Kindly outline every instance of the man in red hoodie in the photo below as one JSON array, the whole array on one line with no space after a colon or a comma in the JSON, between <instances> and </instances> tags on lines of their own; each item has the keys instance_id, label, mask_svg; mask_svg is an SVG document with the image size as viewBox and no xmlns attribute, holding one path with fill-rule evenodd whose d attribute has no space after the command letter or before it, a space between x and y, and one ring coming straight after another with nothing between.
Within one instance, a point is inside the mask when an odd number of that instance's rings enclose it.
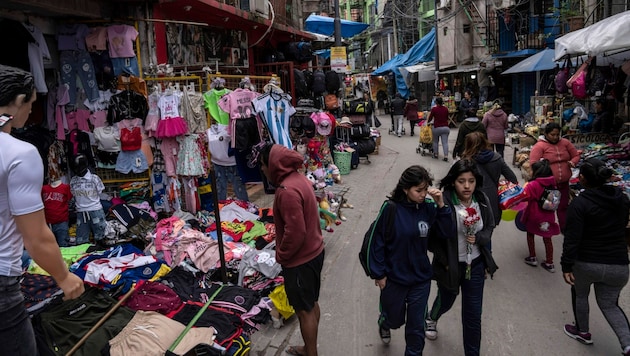
<instances>
[{"instance_id":1,"label":"man in red hoodie","mask_svg":"<svg viewBox=\"0 0 630 356\"><path fill-rule=\"evenodd\" d=\"M273 209L273 213L276 230L276 261L282 266L285 288L289 302L296 312L299 320L301 332L305 346L289 346L285 352L291 355L317 356L317 337L320 312L318 301L321 282L321 274L324 258L324 244L320 226L318 204L311 182L297 170L303 165L303 156L297 152L278 144L262 146L258 159L262 171L268 179L276 188Z\"/></svg>"}]
</instances>

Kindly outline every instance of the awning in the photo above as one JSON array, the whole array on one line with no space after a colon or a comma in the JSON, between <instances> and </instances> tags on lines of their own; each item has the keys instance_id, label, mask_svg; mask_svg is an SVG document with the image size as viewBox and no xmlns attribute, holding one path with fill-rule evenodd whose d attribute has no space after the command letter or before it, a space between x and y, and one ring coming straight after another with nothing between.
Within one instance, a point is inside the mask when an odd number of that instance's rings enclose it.
<instances>
[{"instance_id":1,"label":"awning","mask_svg":"<svg viewBox=\"0 0 630 356\"><path fill-rule=\"evenodd\" d=\"M334 36L334 19L335 18L311 14L305 21L305 29L308 31L328 36ZM341 37L346 38L352 37L362 32L368 28L369 24L341 19Z\"/></svg>"},{"instance_id":2,"label":"awning","mask_svg":"<svg viewBox=\"0 0 630 356\"><path fill-rule=\"evenodd\" d=\"M188 21L206 23L210 26L228 29L246 30L250 35L250 43L255 42L259 37L263 35L269 26L273 27L273 36L267 35L278 41L287 41L312 40L316 38L313 35L294 27L281 24L277 20L272 23L271 19L266 19L222 2L215 0L161 0L154 6L159 7L159 11L163 20L173 20Z\"/></svg>"},{"instance_id":3,"label":"awning","mask_svg":"<svg viewBox=\"0 0 630 356\"><path fill-rule=\"evenodd\" d=\"M590 56L596 56L608 52L613 52L626 49L630 49L630 10L625 12L609 17L585 28L571 32L555 40L555 59L559 60L567 55L573 55L586 54Z\"/></svg>"},{"instance_id":4,"label":"awning","mask_svg":"<svg viewBox=\"0 0 630 356\"><path fill-rule=\"evenodd\" d=\"M326 59L330 58L331 52L331 50L329 49L322 49L314 52L313 53L318 56L324 59Z\"/></svg>"},{"instance_id":5,"label":"awning","mask_svg":"<svg viewBox=\"0 0 630 356\"><path fill-rule=\"evenodd\" d=\"M422 82L435 80L435 61L423 63L416 65L404 67L400 67L399 69L402 75L405 77L407 76L407 73L418 73L418 82Z\"/></svg>"},{"instance_id":6,"label":"awning","mask_svg":"<svg viewBox=\"0 0 630 356\"><path fill-rule=\"evenodd\" d=\"M513 51L505 53L497 54L492 55L493 58L511 58L526 57L537 53L537 50L533 49L523 49L525 50Z\"/></svg>"},{"instance_id":7,"label":"awning","mask_svg":"<svg viewBox=\"0 0 630 356\"><path fill-rule=\"evenodd\" d=\"M422 38L405 53L394 57L372 72L371 75L383 75L391 71L394 73L396 80L396 89L403 97L407 97L409 94L409 89L399 69L399 68L418 64L418 63L432 61L435 59L435 47L436 35L435 28L432 28L430 32Z\"/></svg>"},{"instance_id":8,"label":"awning","mask_svg":"<svg viewBox=\"0 0 630 356\"><path fill-rule=\"evenodd\" d=\"M503 75L527 72L534 72L555 69L556 63L553 58L554 58L554 50L546 48L542 51L535 54L529 57L518 63L502 73Z\"/></svg>"},{"instance_id":9,"label":"awning","mask_svg":"<svg viewBox=\"0 0 630 356\"><path fill-rule=\"evenodd\" d=\"M475 72L479 70L479 65L477 64L472 64L468 65L461 65L456 68L448 70L440 71L440 74L454 74L456 73Z\"/></svg>"}]
</instances>

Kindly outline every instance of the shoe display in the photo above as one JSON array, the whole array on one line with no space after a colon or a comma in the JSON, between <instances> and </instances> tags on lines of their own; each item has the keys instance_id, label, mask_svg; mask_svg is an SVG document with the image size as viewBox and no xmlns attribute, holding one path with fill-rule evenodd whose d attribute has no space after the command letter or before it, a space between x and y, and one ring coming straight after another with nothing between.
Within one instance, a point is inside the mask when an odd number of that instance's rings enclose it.
<instances>
[{"instance_id":1,"label":"shoe display","mask_svg":"<svg viewBox=\"0 0 630 356\"><path fill-rule=\"evenodd\" d=\"M383 327L379 325L379 334L381 339L384 344L388 345L391 341L391 333L390 329L383 328Z\"/></svg>"},{"instance_id":2,"label":"shoe display","mask_svg":"<svg viewBox=\"0 0 630 356\"><path fill-rule=\"evenodd\" d=\"M575 325L570 324L566 324L564 327L564 331L566 335L586 345L590 345L594 343L591 339L591 334L587 332L580 332Z\"/></svg>"},{"instance_id":3,"label":"shoe display","mask_svg":"<svg viewBox=\"0 0 630 356\"><path fill-rule=\"evenodd\" d=\"M555 273L555 268L554 264L550 264L545 262L542 262L541 265L544 269L551 273Z\"/></svg>"},{"instance_id":4,"label":"shoe display","mask_svg":"<svg viewBox=\"0 0 630 356\"><path fill-rule=\"evenodd\" d=\"M425 322L426 327L425 328L425 337L430 340L436 340L437 338L437 321L434 321L430 319L426 319Z\"/></svg>"},{"instance_id":5,"label":"shoe display","mask_svg":"<svg viewBox=\"0 0 630 356\"><path fill-rule=\"evenodd\" d=\"M534 256L529 256L531 257L526 257L524 260L525 263L531 266L537 267L536 266L538 265L537 258Z\"/></svg>"}]
</instances>

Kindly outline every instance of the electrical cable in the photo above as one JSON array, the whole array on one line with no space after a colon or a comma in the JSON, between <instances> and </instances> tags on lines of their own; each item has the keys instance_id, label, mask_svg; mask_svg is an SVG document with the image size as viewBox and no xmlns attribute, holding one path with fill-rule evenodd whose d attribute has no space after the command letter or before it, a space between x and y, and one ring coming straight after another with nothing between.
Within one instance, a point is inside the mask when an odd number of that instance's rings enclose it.
<instances>
[{"instance_id":1,"label":"electrical cable","mask_svg":"<svg viewBox=\"0 0 630 356\"><path fill-rule=\"evenodd\" d=\"M269 26L265 32L256 42L249 46L249 48L252 48L257 45L266 37L268 33L272 30L275 18L275 13L274 8L272 4L269 0L267 0L267 4L269 5L272 17L271 22Z\"/></svg>"}]
</instances>

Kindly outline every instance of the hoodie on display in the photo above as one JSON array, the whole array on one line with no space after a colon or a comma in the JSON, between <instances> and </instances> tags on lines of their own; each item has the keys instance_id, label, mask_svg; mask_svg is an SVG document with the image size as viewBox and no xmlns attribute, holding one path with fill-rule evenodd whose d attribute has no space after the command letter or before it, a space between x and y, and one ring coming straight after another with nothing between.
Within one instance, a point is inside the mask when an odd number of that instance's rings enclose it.
<instances>
[{"instance_id":1,"label":"hoodie on display","mask_svg":"<svg viewBox=\"0 0 630 356\"><path fill-rule=\"evenodd\" d=\"M297 170L303 166L303 156L298 152L277 144L272 147L269 157L268 173L270 181L276 186L273 208L274 220L276 231L276 261L284 267L295 267L310 261L318 256L325 249L320 224L319 207L311 182Z\"/></svg>"},{"instance_id":2,"label":"hoodie on display","mask_svg":"<svg viewBox=\"0 0 630 356\"><path fill-rule=\"evenodd\" d=\"M572 272L574 263L578 261L592 263L619 265L625 265L629 263L627 250L626 231L630 207L630 202L628 198L618 187L607 186L584 190L570 203L567 214L567 222L564 234L563 252L561 258L562 272L567 273Z\"/></svg>"}]
</instances>

